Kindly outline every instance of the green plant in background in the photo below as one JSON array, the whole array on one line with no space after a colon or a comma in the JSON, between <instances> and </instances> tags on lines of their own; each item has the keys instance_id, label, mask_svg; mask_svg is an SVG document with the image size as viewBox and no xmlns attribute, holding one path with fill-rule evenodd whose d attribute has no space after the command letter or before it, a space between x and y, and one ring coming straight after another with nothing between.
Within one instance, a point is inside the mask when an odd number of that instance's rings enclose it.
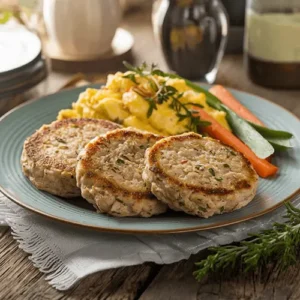
<instances>
[{"instance_id":1,"label":"green plant in background","mask_svg":"<svg viewBox=\"0 0 300 300\"><path fill-rule=\"evenodd\" d=\"M290 203L286 203L287 214L283 217L287 220L283 223L274 223L271 229L263 231L257 234L250 234L248 239L239 243L236 245L230 245L208 248L212 253L198 263L196 263L197 269L194 273L195 278L199 280L203 279L207 274L233 269L238 265L242 267L246 272L254 269L273 261L277 261L279 268L284 269L296 262L296 260L300 244L300 209L296 208Z\"/></svg>"},{"instance_id":2,"label":"green plant in background","mask_svg":"<svg viewBox=\"0 0 300 300\"><path fill-rule=\"evenodd\" d=\"M13 15L14 14L10 11L2 11L2 13L0 9L0 24L5 24Z\"/></svg>"},{"instance_id":3,"label":"green plant in background","mask_svg":"<svg viewBox=\"0 0 300 300\"><path fill-rule=\"evenodd\" d=\"M30 24L32 15L36 14L41 3L41 0L21 0L13 1L9 0L3 4L2 4L0 0L0 25L6 23L13 18L19 23L29 28L33 27Z\"/></svg>"},{"instance_id":4,"label":"green plant in background","mask_svg":"<svg viewBox=\"0 0 300 300\"><path fill-rule=\"evenodd\" d=\"M20 7L15 5L0 5L0 26L2 23L2 25L6 23L13 18L19 23L23 25L25 25L24 17L22 15L22 11Z\"/></svg>"}]
</instances>

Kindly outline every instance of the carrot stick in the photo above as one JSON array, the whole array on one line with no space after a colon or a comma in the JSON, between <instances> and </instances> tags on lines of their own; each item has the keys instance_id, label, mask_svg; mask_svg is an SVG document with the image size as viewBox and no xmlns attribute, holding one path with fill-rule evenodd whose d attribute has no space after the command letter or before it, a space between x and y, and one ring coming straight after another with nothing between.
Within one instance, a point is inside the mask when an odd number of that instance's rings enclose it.
<instances>
[{"instance_id":1,"label":"carrot stick","mask_svg":"<svg viewBox=\"0 0 300 300\"><path fill-rule=\"evenodd\" d=\"M216 120L209 115L202 109L198 107L193 108L203 121L208 121L212 124L203 128L203 131L209 134L210 136L219 140L225 144L230 146L236 150L244 155L251 163L258 174L260 176L264 178L274 175L279 169L266 160L258 158L248 146L246 145L228 130L220 125Z\"/></svg>"},{"instance_id":2,"label":"carrot stick","mask_svg":"<svg viewBox=\"0 0 300 300\"><path fill-rule=\"evenodd\" d=\"M237 100L227 89L220 85L216 85L211 88L210 89L209 91L215 96L224 104L229 108L235 112L236 114L245 119L259 125L264 126L264 124L252 113Z\"/></svg>"}]
</instances>

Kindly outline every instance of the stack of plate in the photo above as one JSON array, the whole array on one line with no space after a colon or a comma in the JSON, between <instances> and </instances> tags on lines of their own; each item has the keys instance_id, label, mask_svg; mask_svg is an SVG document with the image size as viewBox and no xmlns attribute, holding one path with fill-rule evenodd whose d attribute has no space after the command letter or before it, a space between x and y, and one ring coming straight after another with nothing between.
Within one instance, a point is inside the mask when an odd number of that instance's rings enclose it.
<instances>
[{"instance_id":1,"label":"stack of plate","mask_svg":"<svg viewBox=\"0 0 300 300\"><path fill-rule=\"evenodd\" d=\"M0 29L0 101L4 99L8 99L18 94L20 94L30 89L42 81L47 75L46 61L43 58L41 50L42 50L40 39L33 33L20 26L17 28L4 27Z\"/></svg>"}]
</instances>

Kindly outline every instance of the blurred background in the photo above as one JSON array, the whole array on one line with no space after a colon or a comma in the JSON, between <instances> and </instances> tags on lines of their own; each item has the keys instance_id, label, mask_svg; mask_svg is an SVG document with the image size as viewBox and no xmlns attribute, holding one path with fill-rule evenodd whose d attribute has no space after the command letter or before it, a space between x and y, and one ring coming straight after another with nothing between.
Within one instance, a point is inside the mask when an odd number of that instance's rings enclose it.
<instances>
[{"instance_id":1,"label":"blurred background","mask_svg":"<svg viewBox=\"0 0 300 300\"><path fill-rule=\"evenodd\" d=\"M18 104L41 95L54 92L61 88L105 80L107 74L122 70L124 59L138 65L145 61L150 64L157 63L161 69L169 70L189 79L212 84L216 82L227 86L241 88L268 97L270 89L293 90L300 88L300 0L247 0L212 0L22 0L0 0L0 113L2 114ZM286 100L290 96L292 92L286 92Z\"/></svg>"}]
</instances>

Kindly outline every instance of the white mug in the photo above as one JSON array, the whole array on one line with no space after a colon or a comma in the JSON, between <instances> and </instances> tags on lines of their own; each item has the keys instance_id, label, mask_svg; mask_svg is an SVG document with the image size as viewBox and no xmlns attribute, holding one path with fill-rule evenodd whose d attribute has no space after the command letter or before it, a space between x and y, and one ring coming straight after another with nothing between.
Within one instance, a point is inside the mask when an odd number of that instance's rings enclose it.
<instances>
[{"instance_id":1,"label":"white mug","mask_svg":"<svg viewBox=\"0 0 300 300\"><path fill-rule=\"evenodd\" d=\"M45 25L50 41L64 54L80 58L91 58L99 56L109 51L113 38L121 20L121 10L119 0L43 0L43 13Z\"/></svg>"}]
</instances>

